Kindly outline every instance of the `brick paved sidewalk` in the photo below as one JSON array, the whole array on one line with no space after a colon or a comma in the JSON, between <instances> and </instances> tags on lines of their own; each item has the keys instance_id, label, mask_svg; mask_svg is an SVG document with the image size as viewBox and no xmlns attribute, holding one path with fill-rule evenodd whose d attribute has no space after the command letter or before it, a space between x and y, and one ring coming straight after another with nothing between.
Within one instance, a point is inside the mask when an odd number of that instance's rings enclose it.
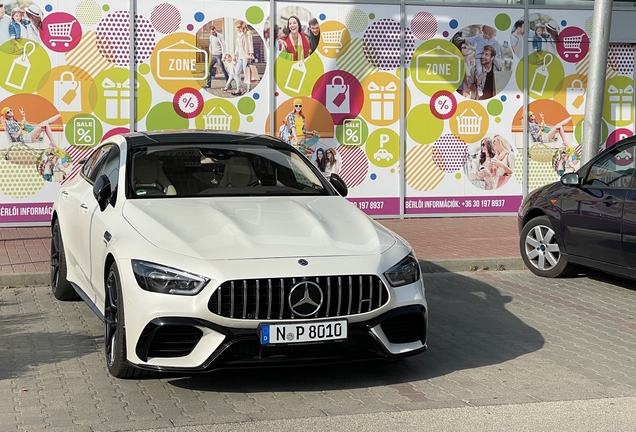
<instances>
[{"instance_id":1,"label":"brick paved sidewalk","mask_svg":"<svg viewBox=\"0 0 636 432\"><path fill-rule=\"evenodd\" d=\"M404 238L413 246L419 260L430 262L432 267L423 266L425 271L440 271L445 269L452 271L501 266L509 269L522 267L518 246L517 218L513 216L495 216L493 217L467 217L400 219L381 219L377 221ZM50 231L49 227L26 227L22 228L0 228L0 286L3 286L2 275L6 281L9 275L32 274L45 279L49 269Z\"/></svg>"}]
</instances>

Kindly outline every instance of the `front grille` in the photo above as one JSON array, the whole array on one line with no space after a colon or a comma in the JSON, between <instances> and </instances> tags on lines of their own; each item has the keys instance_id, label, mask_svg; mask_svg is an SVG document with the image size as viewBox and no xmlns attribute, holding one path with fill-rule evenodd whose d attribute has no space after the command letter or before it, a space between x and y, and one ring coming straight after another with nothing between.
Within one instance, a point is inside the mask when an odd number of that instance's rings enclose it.
<instances>
[{"instance_id":1,"label":"front grille","mask_svg":"<svg viewBox=\"0 0 636 432\"><path fill-rule=\"evenodd\" d=\"M339 276L296 278L264 279L238 280L224 282L212 296L208 304L209 310L213 313L227 318L244 319L275 319L279 320L297 318L291 310L288 299L292 287L303 281L315 282L321 288L323 295L323 303L315 314L306 318L323 318L354 315L373 311L385 305L389 299L389 294L387 289L380 278L374 275L357 275L353 276Z\"/></svg>"},{"instance_id":2,"label":"front grille","mask_svg":"<svg viewBox=\"0 0 636 432\"><path fill-rule=\"evenodd\" d=\"M199 328L191 326L173 325L170 325L158 328L150 344L148 351L148 357L153 357L170 358L186 356L190 354L203 335L203 333Z\"/></svg>"}]
</instances>

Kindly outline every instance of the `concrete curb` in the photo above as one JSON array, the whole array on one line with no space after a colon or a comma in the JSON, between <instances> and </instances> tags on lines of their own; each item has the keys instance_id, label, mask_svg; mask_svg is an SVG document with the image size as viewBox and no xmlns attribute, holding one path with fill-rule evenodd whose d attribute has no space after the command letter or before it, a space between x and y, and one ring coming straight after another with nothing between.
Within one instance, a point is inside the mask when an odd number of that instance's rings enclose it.
<instances>
[{"instance_id":1,"label":"concrete curb","mask_svg":"<svg viewBox=\"0 0 636 432\"><path fill-rule=\"evenodd\" d=\"M484 258L462 259L440 260L433 261L419 260L423 273L460 272L483 270L497 271L510 270L521 270L526 268L521 258ZM42 286L50 286L50 274L47 272L31 272L29 273L12 273L0 274L0 287Z\"/></svg>"}]
</instances>

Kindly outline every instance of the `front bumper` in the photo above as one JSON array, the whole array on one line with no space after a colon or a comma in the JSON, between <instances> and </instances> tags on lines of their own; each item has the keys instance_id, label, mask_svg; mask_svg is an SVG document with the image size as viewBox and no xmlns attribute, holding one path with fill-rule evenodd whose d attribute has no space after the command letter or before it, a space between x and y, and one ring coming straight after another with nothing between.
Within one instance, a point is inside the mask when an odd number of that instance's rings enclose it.
<instances>
[{"instance_id":1,"label":"front bumper","mask_svg":"<svg viewBox=\"0 0 636 432\"><path fill-rule=\"evenodd\" d=\"M134 366L145 369L169 372L205 372L219 369L339 363L378 359L395 359L414 355L427 349L428 312L425 304L414 304L393 309L368 321L349 323L347 341L287 345L261 346L257 328L237 328L223 327L205 320L193 318L159 317L147 324L140 336L135 347L135 355L143 362ZM206 339L216 341L222 340L204 362L197 366L180 366L178 360L206 348Z\"/></svg>"}]
</instances>

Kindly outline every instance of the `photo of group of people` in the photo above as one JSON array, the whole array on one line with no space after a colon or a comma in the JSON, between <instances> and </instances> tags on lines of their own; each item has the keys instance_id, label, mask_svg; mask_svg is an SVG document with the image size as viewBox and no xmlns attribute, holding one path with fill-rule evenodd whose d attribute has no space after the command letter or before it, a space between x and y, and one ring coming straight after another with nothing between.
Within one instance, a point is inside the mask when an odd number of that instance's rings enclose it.
<instances>
[{"instance_id":1,"label":"photo of group of people","mask_svg":"<svg viewBox=\"0 0 636 432\"><path fill-rule=\"evenodd\" d=\"M488 190L498 189L507 183L514 173L515 150L508 140L502 136L497 134L492 137L485 137L478 143L470 145L468 149L469 154L466 169L467 175L470 182L479 189Z\"/></svg>"},{"instance_id":2,"label":"photo of group of people","mask_svg":"<svg viewBox=\"0 0 636 432\"><path fill-rule=\"evenodd\" d=\"M23 7L14 0L3 2L0 0L0 48L6 52L11 53L21 52L24 46L24 40L28 39L36 42L41 43L40 33L42 29L43 12L37 4L32 3ZM11 40L11 44L3 45Z\"/></svg>"},{"instance_id":3,"label":"photo of group of people","mask_svg":"<svg viewBox=\"0 0 636 432\"><path fill-rule=\"evenodd\" d=\"M557 56L557 43L559 39L560 28L557 22L548 15L537 13L533 13L529 15L528 26L523 19L517 20L514 24L510 36L510 44L513 52L519 58L523 58L525 51L523 41L525 32L528 31L528 44L530 48L529 53L536 64L540 64L547 52Z\"/></svg>"},{"instance_id":4,"label":"photo of group of people","mask_svg":"<svg viewBox=\"0 0 636 432\"><path fill-rule=\"evenodd\" d=\"M270 39L273 36L276 42L277 55L285 59L295 61L303 60L316 51L320 42L321 35L319 22L307 9L295 6L290 6L281 9L278 14L278 21L275 23L273 31L270 27L269 20L265 23L265 39L268 44Z\"/></svg>"},{"instance_id":5,"label":"photo of group of people","mask_svg":"<svg viewBox=\"0 0 636 432\"><path fill-rule=\"evenodd\" d=\"M265 43L257 31L243 20L228 18L219 18L211 21L202 26L197 33L197 47L208 52L208 77L204 89L218 97L224 97L241 96L252 91L260 82L266 67L267 57Z\"/></svg>"},{"instance_id":6,"label":"photo of group of people","mask_svg":"<svg viewBox=\"0 0 636 432\"><path fill-rule=\"evenodd\" d=\"M42 153L37 162L38 172L45 182L60 182L66 178L71 172L71 158L65 150L59 147L53 147Z\"/></svg>"},{"instance_id":7,"label":"photo of group of people","mask_svg":"<svg viewBox=\"0 0 636 432\"><path fill-rule=\"evenodd\" d=\"M466 98L476 100L485 100L493 97L506 86L512 74L513 56L508 41L500 44L496 37L497 29L487 25L472 25L464 28L453 35L451 41L461 52L464 59L465 73L464 78L457 91Z\"/></svg>"}]
</instances>

